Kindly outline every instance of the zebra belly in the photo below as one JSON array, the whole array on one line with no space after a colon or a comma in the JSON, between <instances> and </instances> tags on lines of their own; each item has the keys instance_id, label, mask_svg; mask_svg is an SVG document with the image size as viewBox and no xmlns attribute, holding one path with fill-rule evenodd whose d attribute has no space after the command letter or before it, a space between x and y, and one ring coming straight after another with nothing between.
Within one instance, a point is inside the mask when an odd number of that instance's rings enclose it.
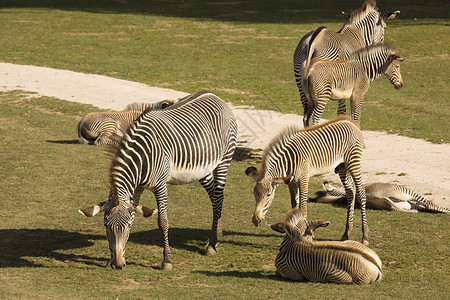
<instances>
[{"instance_id":1,"label":"zebra belly","mask_svg":"<svg viewBox=\"0 0 450 300\"><path fill-rule=\"evenodd\" d=\"M340 100L349 99L351 96L353 92L353 90L351 89L338 89L336 88L331 90L330 99L333 100Z\"/></svg>"},{"instance_id":2,"label":"zebra belly","mask_svg":"<svg viewBox=\"0 0 450 300\"><path fill-rule=\"evenodd\" d=\"M327 173L334 170L337 166L343 162L343 159L338 159L340 160L337 160L328 165L322 165L317 167L311 166L310 165L309 172L309 176L320 175Z\"/></svg>"},{"instance_id":3,"label":"zebra belly","mask_svg":"<svg viewBox=\"0 0 450 300\"><path fill-rule=\"evenodd\" d=\"M218 163L216 163L203 167L185 168L175 167L175 166L171 168L170 176L166 183L177 185L191 183L197 181L203 178L209 174L217 167Z\"/></svg>"}]
</instances>

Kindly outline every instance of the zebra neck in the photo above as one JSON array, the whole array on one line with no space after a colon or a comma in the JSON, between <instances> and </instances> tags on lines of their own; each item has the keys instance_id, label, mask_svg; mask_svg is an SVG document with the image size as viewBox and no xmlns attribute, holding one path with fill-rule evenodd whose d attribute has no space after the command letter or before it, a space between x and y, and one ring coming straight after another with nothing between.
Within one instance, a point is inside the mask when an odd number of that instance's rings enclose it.
<instances>
[{"instance_id":1,"label":"zebra neck","mask_svg":"<svg viewBox=\"0 0 450 300\"><path fill-rule=\"evenodd\" d=\"M356 60L360 63L370 81L374 81L376 79L383 73L386 60L386 59L383 54L378 54L380 55L364 56L358 57Z\"/></svg>"}]
</instances>

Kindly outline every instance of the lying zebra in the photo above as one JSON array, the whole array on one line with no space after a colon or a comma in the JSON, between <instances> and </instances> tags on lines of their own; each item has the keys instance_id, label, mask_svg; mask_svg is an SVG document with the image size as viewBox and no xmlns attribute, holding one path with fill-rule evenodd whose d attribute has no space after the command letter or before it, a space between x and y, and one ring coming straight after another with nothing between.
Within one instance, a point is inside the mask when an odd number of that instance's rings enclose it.
<instances>
[{"instance_id":1,"label":"lying zebra","mask_svg":"<svg viewBox=\"0 0 450 300\"><path fill-rule=\"evenodd\" d=\"M133 121L137 119L143 111L136 110L144 108L144 105L140 105L139 103L130 103L127 107L137 109L135 110L112 112L96 112L87 114L78 124L78 134L80 143L95 145L111 145L117 143L113 137L114 134L120 137L124 134ZM154 103L145 103L145 109L154 110L158 110L163 109L175 103L175 101L166 100Z\"/></svg>"},{"instance_id":2,"label":"lying zebra","mask_svg":"<svg viewBox=\"0 0 450 300\"><path fill-rule=\"evenodd\" d=\"M404 59L395 54L395 48L388 44L377 44L360 49L353 53L347 61L337 61L317 59L312 59L310 67L305 74L303 85L308 101L310 108L307 118L306 125L310 126L318 124L325 107L329 100L337 100L341 101L350 98L352 119L359 124L360 122L361 108L364 96L370 86L370 83L383 74L389 79L396 89L400 89L403 85L403 80L400 71L400 63ZM345 103L338 109L338 115L345 114Z\"/></svg>"},{"instance_id":3,"label":"lying zebra","mask_svg":"<svg viewBox=\"0 0 450 300\"><path fill-rule=\"evenodd\" d=\"M276 272L281 277L297 281L327 282L341 284L369 284L382 279L382 262L376 253L366 246L358 242L349 240L345 241L313 241L313 233L316 228L328 226L329 222L316 221L310 222L306 220L302 209L294 208L286 216L283 222L271 225L271 228L277 232L286 233L278 254L275 260Z\"/></svg>"},{"instance_id":4,"label":"lying zebra","mask_svg":"<svg viewBox=\"0 0 450 300\"><path fill-rule=\"evenodd\" d=\"M158 110L163 109L172 105L179 101L177 100L165 100L154 103L146 102L134 102L127 105L123 110L124 111L133 111L144 112L147 108L151 108L153 110Z\"/></svg>"},{"instance_id":5,"label":"lying zebra","mask_svg":"<svg viewBox=\"0 0 450 300\"><path fill-rule=\"evenodd\" d=\"M365 184L366 198L366 208L382 210L391 210L409 212L416 212L420 211L438 213L450 213L450 209L438 206L417 193L401 185L386 183L373 183L369 184ZM311 202L326 203L338 203L345 204L347 201L345 190L334 186L327 182L323 182L324 191L320 191L316 192L316 197L308 199Z\"/></svg>"}]
</instances>

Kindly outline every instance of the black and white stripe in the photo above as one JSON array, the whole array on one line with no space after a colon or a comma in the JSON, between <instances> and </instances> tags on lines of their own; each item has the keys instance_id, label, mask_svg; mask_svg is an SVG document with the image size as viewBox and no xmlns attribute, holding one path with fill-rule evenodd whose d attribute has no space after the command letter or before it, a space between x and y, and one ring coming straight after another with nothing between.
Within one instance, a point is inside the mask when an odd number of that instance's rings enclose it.
<instances>
[{"instance_id":1,"label":"black and white stripe","mask_svg":"<svg viewBox=\"0 0 450 300\"><path fill-rule=\"evenodd\" d=\"M236 144L236 122L231 110L219 97L210 92L200 92L182 99L177 103L163 110L147 110L131 125L122 139L113 155L110 170L110 181L111 193L110 202L114 202L114 208L120 211L112 223L122 226L131 226L133 215L129 212L130 200L138 199L144 188L149 189L155 194L158 207L158 224L162 232L164 241L164 255L163 268L171 269L170 257L171 253L168 237L168 230L169 226L166 209L168 197L166 184L182 184L198 181L204 186L207 191L213 206L213 219L212 230L207 249L207 254L214 254L218 236L222 233L218 227L223 201L223 190L225 185L228 168L231 162ZM105 221L107 231L122 232L113 228ZM105 218L110 213L105 210Z\"/></svg>"},{"instance_id":2,"label":"black and white stripe","mask_svg":"<svg viewBox=\"0 0 450 300\"><path fill-rule=\"evenodd\" d=\"M382 262L376 253L366 246L355 241L344 241L340 242L332 241L325 241L317 242L305 234L309 231L315 230L307 220L300 209L294 209L286 215L284 222L270 226L275 230L287 233L280 246L279 252L275 260L276 271L279 276L292 280L299 281L328 282L340 284L368 284L382 279Z\"/></svg>"},{"instance_id":3,"label":"black and white stripe","mask_svg":"<svg viewBox=\"0 0 450 300\"><path fill-rule=\"evenodd\" d=\"M362 178L361 162L364 145L363 135L356 124L345 116L342 116L323 124L306 129L302 129L295 127L289 127L282 131L264 150L261 168L257 170L251 166L245 172L257 182L254 191L256 203L253 221L255 225L260 225L273 199L277 185L283 183L288 184L291 196L291 207L300 207L306 211L309 178L315 175L322 174L331 170L337 171L343 184L346 188L347 198L347 223L342 239L347 239L353 226L353 217L355 198L352 187L353 181L356 188L356 196L361 204L363 243L368 243L368 230L365 206L366 198Z\"/></svg>"},{"instance_id":4,"label":"black and white stripe","mask_svg":"<svg viewBox=\"0 0 450 300\"><path fill-rule=\"evenodd\" d=\"M392 13L387 12L383 13L378 12L375 1L371 0L366 0L361 8L359 8L348 14L349 22L344 25L339 32L336 33L323 27L321 27L306 34L300 41L294 53L293 59L295 80L300 94L301 101L304 111L304 126L307 127L307 116L310 115L310 106L304 91L303 80L306 71L308 71L311 60L315 57L330 60L345 60L355 51L363 47L384 41L385 20L395 18L399 15L399 11ZM339 110L345 112L345 104L341 100Z\"/></svg>"},{"instance_id":5,"label":"black and white stripe","mask_svg":"<svg viewBox=\"0 0 450 300\"><path fill-rule=\"evenodd\" d=\"M349 98L352 106L352 117L358 124L360 123L361 109L362 102L371 82L383 74L389 79L396 89L403 87L403 80L400 71L400 63L404 59L395 54L395 50L390 44L376 44L361 49L353 53L347 61L320 60L316 58L312 60L309 70L305 75L303 85L305 94L307 97L310 109L307 117L306 126L317 125L326 105L330 99L342 102ZM345 114L345 102L344 105L339 107L338 115Z\"/></svg>"}]
</instances>

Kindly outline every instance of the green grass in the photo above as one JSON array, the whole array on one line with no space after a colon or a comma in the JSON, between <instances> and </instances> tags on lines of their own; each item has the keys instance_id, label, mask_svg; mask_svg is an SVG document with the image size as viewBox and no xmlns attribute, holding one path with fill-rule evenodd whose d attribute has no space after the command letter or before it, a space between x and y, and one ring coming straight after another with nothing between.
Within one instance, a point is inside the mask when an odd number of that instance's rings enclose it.
<instances>
[{"instance_id":1,"label":"green grass","mask_svg":"<svg viewBox=\"0 0 450 300\"><path fill-rule=\"evenodd\" d=\"M109 255L102 217L86 218L78 214L77 210L105 200L108 193L104 148L78 144L76 130L77 119L97 108L48 98L29 98L18 92L0 94L0 219L0 298L80 299L225 298L249 299L272 298L285 299L302 298L439 299L448 297L450 238L447 215L368 211L371 246L384 262L384 280L371 286L342 286L284 281L275 276L274 260L282 237L265 226L256 229L250 222L254 207L253 182L243 174L247 166L257 164L258 160L241 151L230 167L223 213L224 236L219 243L217 257L202 256L211 224L211 206L205 192L199 184L170 187L168 208L174 268L170 273L159 270L162 257L162 241L155 218L137 218L128 244L126 269L122 271L104 269ZM106 0L55 0L5 1L0 2L0 57L3 62L44 66L105 75L190 92L210 88L227 101L285 112L302 114L292 72L292 55L300 37L321 24L338 31L344 21L338 12L359 7L362 1L235 1L226 2L129 0L127 4ZM422 1L387 0L378 4L380 10L402 10L400 19L388 23L386 37L406 59L401 67L406 86L396 92L384 77L375 81L366 95L362 118L362 129L381 130L426 139L436 143L449 143L448 68L448 8L442 0L423 5ZM309 217L330 220L332 225L317 232L317 239L338 239L344 231L346 208L312 203L308 205ZM289 207L289 195L286 186L280 186L265 224L279 222ZM356 211L352 240L361 238L359 211ZM153 195L146 191L142 200L145 205L156 207ZM330 104L324 116L333 117L336 105ZM319 182L312 180L310 191L320 189Z\"/></svg>"},{"instance_id":2,"label":"green grass","mask_svg":"<svg viewBox=\"0 0 450 300\"><path fill-rule=\"evenodd\" d=\"M91 0L70 1L64 0L5 0L0 3L0 53L1 61L22 64L30 64L105 75L188 92L210 89L227 101L290 113L303 114L293 74L292 54L301 37L309 31L322 25L338 31L346 19L339 14L341 10L349 11L361 5L362 0L342 1L212 1L192 0L188 2L179 0L168 1L132 0L125 1ZM448 65L449 25L448 17L450 13L445 1L438 0L426 5L421 1L403 1L385 0L377 4L381 11L401 9L399 20L389 21L386 32L386 41L391 42L405 59L401 68L406 86L397 92L384 77L374 82L367 94L362 110L362 128L368 130L380 130L428 140L437 143L448 143L450 139L449 121L450 116L448 80L450 73ZM330 118L335 115L336 104L330 102L323 117Z\"/></svg>"},{"instance_id":3,"label":"green grass","mask_svg":"<svg viewBox=\"0 0 450 300\"><path fill-rule=\"evenodd\" d=\"M175 299L184 298L259 299L266 298L285 299L304 298L325 299L330 298L351 299L435 299L448 297L450 238L447 215L429 214L414 214L368 210L371 246L383 260L384 276L382 281L369 286L343 286L285 281L275 276L274 260L283 236L270 230L268 226L254 227L251 222L254 206L253 181L243 174L248 165L256 165L259 161L240 149L230 168L223 211L224 236L218 246L218 254L213 257L202 256L211 225L211 206L206 194L200 184L169 186L169 200L170 239L174 269L168 273L159 269L162 259L162 239L154 217L147 219L137 216L127 248L127 266L122 272L103 268L109 257L102 216L86 218L78 214L77 210L105 200L108 193L106 178L107 161L103 148L77 144L76 125L79 117L95 109L90 106L47 98L29 98L18 92L0 93L0 187L1 218L0 237L0 298L77 299L84 298L107 299ZM336 240L342 235L345 225L346 208L337 206L309 203L309 218L331 220L330 226L317 232L316 238ZM264 224L279 222L291 206L287 186L280 186ZM358 241L361 237L359 209L357 210L352 238ZM156 206L153 195L146 191L141 202L150 207ZM313 192L321 187L314 179L310 186Z\"/></svg>"}]
</instances>

